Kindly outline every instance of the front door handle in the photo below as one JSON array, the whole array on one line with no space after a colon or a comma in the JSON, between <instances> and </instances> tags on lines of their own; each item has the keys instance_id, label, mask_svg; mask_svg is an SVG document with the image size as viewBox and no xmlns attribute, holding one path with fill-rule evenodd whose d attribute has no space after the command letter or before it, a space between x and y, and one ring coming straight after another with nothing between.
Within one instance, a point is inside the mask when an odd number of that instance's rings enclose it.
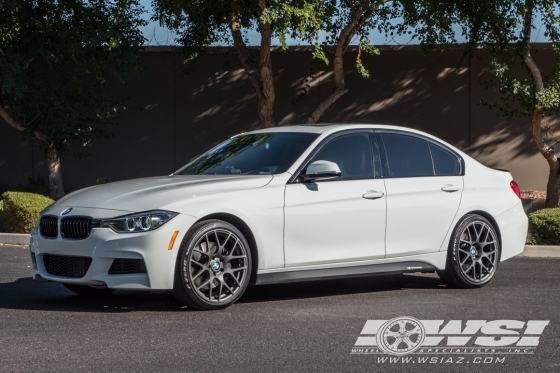
<instances>
[{"instance_id":1,"label":"front door handle","mask_svg":"<svg viewBox=\"0 0 560 373\"><path fill-rule=\"evenodd\" d=\"M455 192L460 190L460 188L456 185L447 184L441 188L442 191L452 193L450 192Z\"/></svg>"},{"instance_id":2,"label":"front door handle","mask_svg":"<svg viewBox=\"0 0 560 373\"><path fill-rule=\"evenodd\" d=\"M380 192L373 190L369 190L371 191L366 192L362 197L366 199L376 199L381 198L384 196L384 192Z\"/></svg>"}]
</instances>

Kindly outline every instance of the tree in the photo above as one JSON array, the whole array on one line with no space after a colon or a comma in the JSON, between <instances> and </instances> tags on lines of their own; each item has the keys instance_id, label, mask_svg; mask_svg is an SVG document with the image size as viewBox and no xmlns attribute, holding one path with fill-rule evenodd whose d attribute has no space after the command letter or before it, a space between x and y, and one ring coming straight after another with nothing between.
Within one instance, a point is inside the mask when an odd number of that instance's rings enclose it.
<instances>
[{"instance_id":1,"label":"tree","mask_svg":"<svg viewBox=\"0 0 560 373\"><path fill-rule=\"evenodd\" d=\"M358 36L358 51L356 59L356 68L362 77L369 78L369 72L362 63L361 56L363 51L372 55L379 55L379 49L369 43L369 32L374 29L377 24L381 32L389 20L390 14L383 6L388 0L360 1L328 1L321 4L323 9L320 19L322 23L321 30L327 33L326 41L322 43L322 47L329 47L333 49L333 59L332 63L333 75L333 85L332 90L316 107L307 119L305 123L316 123L327 110L343 95L348 91L345 83L344 58L350 44ZM317 44L318 36L315 30L311 30L306 33L300 33L316 45L315 55L328 65L329 61L323 49Z\"/></svg>"},{"instance_id":2,"label":"tree","mask_svg":"<svg viewBox=\"0 0 560 373\"><path fill-rule=\"evenodd\" d=\"M137 0L77 0L63 1L41 0L1 0L0 5L0 116L5 122L41 147L45 153L51 197L57 200L64 195L61 171L61 156L75 143L87 146L100 137L108 136L108 132L102 128L114 118L117 110L121 105L118 100L106 96L102 89L107 79L117 78L123 80L135 66L139 66L139 55L144 39L138 28L146 23L140 17L143 10Z\"/></svg>"},{"instance_id":3,"label":"tree","mask_svg":"<svg viewBox=\"0 0 560 373\"><path fill-rule=\"evenodd\" d=\"M535 29L535 20L539 17L544 29L544 35L551 41L555 53L560 54L560 2L551 0L505 0L472 2L431 0L422 0L409 3L399 9L405 21L402 25L413 25L424 48L429 49L438 43L458 43L453 25L459 25L463 36L466 38L465 55L474 55L477 48L481 47L489 51L491 56L489 66L494 78L486 82L486 86L495 88L499 94L495 102L481 101L485 105L498 110L498 114L510 119L514 117L524 117L531 118L531 131L535 146L549 164L546 207L560 207L560 165L555 147L560 143L548 117L560 113L560 64L550 71L543 71L532 56L531 49L531 32ZM405 27L401 26L398 31L403 32Z\"/></svg>"},{"instance_id":4,"label":"tree","mask_svg":"<svg viewBox=\"0 0 560 373\"><path fill-rule=\"evenodd\" d=\"M176 41L184 47L185 60L188 65L193 63L211 46L218 43L232 45L256 93L259 119L263 127L273 127L277 125L274 115L275 94L271 55L272 38L277 35L284 49L288 47L286 40L288 36L305 41L316 47L313 56L329 64L326 49L334 49L333 66L333 90L313 111L307 119L307 123L315 123L334 102L347 92L344 77L343 57L355 36L359 36L359 51L356 62L358 71L364 76L369 76L360 59L362 51L375 54L380 52L368 43L368 32L375 25L374 15L382 16L386 14L378 10L387 0L223 0L219 1L205 0L194 2L175 0L153 0L154 19L175 32L178 36ZM243 32L251 29L257 30L261 37L258 56L254 56L248 46ZM321 30L328 36L323 44L319 42Z\"/></svg>"},{"instance_id":5,"label":"tree","mask_svg":"<svg viewBox=\"0 0 560 373\"><path fill-rule=\"evenodd\" d=\"M179 34L177 42L184 46L185 60L187 64L192 64L214 43L233 43L235 49L251 83L257 95L259 118L264 127L272 127L276 125L273 109L275 95L270 51L272 36L272 25L260 21L262 14L267 8L266 0L238 0L224 1L202 0L197 2L174 0L153 0L154 19ZM242 32L244 28L257 28L261 35L261 39L258 66L254 61L246 45Z\"/></svg>"}]
</instances>

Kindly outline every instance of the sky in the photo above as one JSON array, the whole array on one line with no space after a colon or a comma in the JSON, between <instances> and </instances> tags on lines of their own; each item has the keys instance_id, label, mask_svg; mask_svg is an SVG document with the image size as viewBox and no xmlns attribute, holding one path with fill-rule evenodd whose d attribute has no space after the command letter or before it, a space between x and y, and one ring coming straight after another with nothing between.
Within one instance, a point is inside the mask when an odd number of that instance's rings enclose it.
<instances>
[{"instance_id":1,"label":"sky","mask_svg":"<svg viewBox=\"0 0 560 373\"><path fill-rule=\"evenodd\" d=\"M175 35L166 28L159 25L159 23L150 21L148 25L142 28L143 34L148 40L147 45L155 46L159 45L164 46L175 45ZM414 45L419 43L406 36L401 36L388 40L385 36L375 32L370 33L370 43L374 45ZM535 24L536 28L532 33L532 42L548 42L547 38L544 37L541 23L537 21ZM248 35L249 45L256 45L260 44L260 36L258 32L249 30ZM140 0L141 3L146 10L145 17L148 21L152 11L151 0ZM289 39L288 43L295 46L304 44L297 40ZM273 45L279 45L278 40L273 40ZM358 41L351 43L356 45ZM458 27L455 28L459 31Z\"/></svg>"}]
</instances>

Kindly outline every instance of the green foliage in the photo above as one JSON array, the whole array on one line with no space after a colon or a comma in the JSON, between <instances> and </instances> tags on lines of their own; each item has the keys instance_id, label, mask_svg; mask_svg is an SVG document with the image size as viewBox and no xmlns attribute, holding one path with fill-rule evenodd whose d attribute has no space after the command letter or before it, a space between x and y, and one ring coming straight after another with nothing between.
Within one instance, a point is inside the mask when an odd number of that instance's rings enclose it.
<instances>
[{"instance_id":1,"label":"green foliage","mask_svg":"<svg viewBox=\"0 0 560 373\"><path fill-rule=\"evenodd\" d=\"M525 75L515 74L513 72L516 68L522 71L519 67L526 69L524 65L520 65L521 56L517 58L513 57L508 61L500 63L498 59L494 57L490 57L490 69L494 76L494 79L484 81L483 84L488 88L494 88L501 94L493 104L482 99L481 103L489 108L498 110L499 115L510 119L514 117L530 117L535 107L541 108L548 115L560 113L560 74L559 65L554 69L543 75L544 87L542 91L536 92L534 81L528 70Z\"/></svg>"},{"instance_id":2,"label":"green foliage","mask_svg":"<svg viewBox=\"0 0 560 373\"><path fill-rule=\"evenodd\" d=\"M0 219L7 232L12 233L29 233L32 228L36 226L39 215L41 211L54 202L52 199L38 194L22 192L5 192L2 196L3 200L0 206Z\"/></svg>"},{"instance_id":3,"label":"green foliage","mask_svg":"<svg viewBox=\"0 0 560 373\"><path fill-rule=\"evenodd\" d=\"M259 32L259 23L267 23L272 25L273 35L278 38L283 48L287 48L287 35L307 41L312 45L317 45L316 40L322 25L325 14L326 8L331 6L332 1L308 0L266 0L264 10L260 5L258 1L252 0L230 1L222 0L181 1L177 0L153 0L154 15L153 19L173 31L177 34L176 42L184 47L185 63L191 64L197 61L211 45L232 45L233 41L231 36L230 23L233 14L238 16L242 30L253 30ZM325 57L321 51L316 51L317 58Z\"/></svg>"},{"instance_id":4,"label":"green foliage","mask_svg":"<svg viewBox=\"0 0 560 373\"><path fill-rule=\"evenodd\" d=\"M529 230L528 243L536 245L560 245L560 208L547 208L529 214Z\"/></svg>"},{"instance_id":5,"label":"green foliage","mask_svg":"<svg viewBox=\"0 0 560 373\"><path fill-rule=\"evenodd\" d=\"M371 55L379 55L380 53L378 48L370 44L368 39L366 37L360 41L358 48L358 54L356 60L356 67L359 73L365 78L369 78L370 76L369 72L363 65L361 57L362 52L365 52Z\"/></svg>"},{"instance_id":6,"label":"green foliage","mask_svg":"<svg viewBox=\"0 0 560 373\"><path fill-rule=\"evenodd\" d=\"M34 132L38 130L51 139L54 146L59 152L66 151L73 142L88 147L92 141L100 137L108 137L108 132L101 127L111 122L118 110L124 108L121 102L104 94L104 85L108 79L125 80L132 68L139 66L139 52L145 40L139 28L147 23L140 18L143 11L138 0L31 0L1 0L0 5L0 103L20 125L26 128L24 135L34 140Z\"/></svg>"},{"instance_id":7,"label":"green foliage","mask_svg":"<svg viewBox=\"0 0 560 373\"><path fill-rule=\"evenodd\" d=\"M375 30L382 32L390 27L391 19L395 17L391 2L380 0L354 1L330 1L320 1L320 5L323 9L321 20L322 24L320 29L325 36L325 40L322 44L323 47L336 46L337 40L343 29L349 25L353 25L354 31L358 45L358 54L356 58L356 67L359 74L365 78L369 78L369 72L363 64L361 57L363 52L372 55L380 55L379 49L369 43L370 33ZM318 33L309 35L318 38ZM362 15L356 18L356 14ZM355 42L353 37L352 43Z\"/></svg>"},{"instance_id":8,"label":"green foliage","mask_svg":"<svg viewBox=\"0 0 560 373\"><path fill-rule=\"evenodd\" d=\"M393 15L403 17L404 22L391 27L391 31L402 34L413 29L414 35L420 40L422 48L428 51L438 44L458 44L457 38L459 34L467 40L463 51L465 56L476 56L476 49L481 47L490 52L489 66L494 78L482 82L486 87L495 89L499 93L492 102L481 100L482 104L498 111L498 115L509 118L530 116L536 108L542 109L545 115L560 113L560 64L548 71L543 71L544 90L538 93L534 79L523 58L526 50L526 40L524 36L524 21L529 5L532 5L531 29L542 33L552 42L554 51L558 52L560 43L560 0L507 0L466 2L462 1L422 0L418 1L404 0L393 4ZM536 18L542 22L542 26L537 30L534 25ZM456 33L458 24L460 31Z\"/></svg>"},{"instance_id":9,"label":"green foliage","mask_svg":"<svg viewBox=\"0 0 560 373\"><path fill-rule=\"evenodd\" d=\"M496 103L492 103L485 100L481 101L482 105L487 106L491 109L497 109L500 116L504 116L510 119L513 117L523 117L530 116L537 102L537 101L531 76L526 76L521 80L515 78L512 73L512 67L513 63L500 63L495 57L490 57L490 69L494 75L494 79L482 81L487 88L495 88L501 95Z\"/></svg>"},{"instance_id":10,"label":"green foliage","mask_svg":"<svg viewBox=\"0 0 560 373\"><path fill-rule=\"evenodd\" d=\"M291 38L314 47L313 57L328 65L329 61L325 52L325 48L336 44L338 36L343 28L349 23L356 11L362 11L365 15L356 25L356 34L362 51L372 54L379 54L379 51L368 43L370 30L381 27L391 15L390 8L384 6L385 1L381 0L352 1L342 0L266 0L264 9L259 8L259 2L254 0L234 1L225 1L203 0L194 2L174 0L153 0L154 14L153 19L172 30L178 35L176 42L184 47L185 63L190 64L197 61L210 45L232 45L230 22L232 14L238 15L243 30L259 31L259 23L272 24L273 36L277 38L284 49L288 48L287 37ZM359 58L356 65L360 74L367 78L368 73ZM324 43L319 41L321 37L325 37Z\"/></svg>"},{"instance_id":11,"label":"green foliage","mask_svg":"<svg viewBox=\"0 0 560 373\"><path fill-rule=\"evenodd\" d=\"M331 13L332 1L309 0L305 1L299 0L268 0L267 7L263 12L260 18L261 21L274 25L275 33L284 49L288 49L287 38L288 35L295 39L302 39L313 45L318 46L316 40L323 25L325 17ZM317 51L317 57L322 59L321 53Z\"/></svg>"},{"instance_id":12,"label":"green foliage","mask_svg":"<svg viewBox=\"0 0 560 373\"><path fill-rule=\"evenodd\" d=\"M215 0L183 1L173 0L153 0L152 4L154 11L153 19L171 30L177 35L176 42L184 47L184 62L188 65L195 63L206 51L210 45L232 45L232 40L229 27L232 14L238 14L242 29L255 29L257 25L258 1L247 0L241 1Z\"/></svg>"}]
</instances>

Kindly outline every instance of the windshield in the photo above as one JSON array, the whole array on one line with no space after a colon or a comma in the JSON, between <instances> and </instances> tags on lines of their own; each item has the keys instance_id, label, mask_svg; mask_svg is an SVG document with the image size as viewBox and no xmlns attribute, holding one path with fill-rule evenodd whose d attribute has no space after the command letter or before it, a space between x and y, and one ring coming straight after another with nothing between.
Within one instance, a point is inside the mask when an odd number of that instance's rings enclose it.
<instances>
[{"instance_id":1,"label":"windshield","mask_svg":"<svg viewBox=\"0 0 560 373\"><path fill-rule=\"evenodd\" d=\"M237 136L226 141L204 154L177 172L176 175L223 174L259 174L264 175L284 173L318 136L318 134L308 133L296 133L276 132L270 133L249 134Z\"/></svg>"}]
</instances>

